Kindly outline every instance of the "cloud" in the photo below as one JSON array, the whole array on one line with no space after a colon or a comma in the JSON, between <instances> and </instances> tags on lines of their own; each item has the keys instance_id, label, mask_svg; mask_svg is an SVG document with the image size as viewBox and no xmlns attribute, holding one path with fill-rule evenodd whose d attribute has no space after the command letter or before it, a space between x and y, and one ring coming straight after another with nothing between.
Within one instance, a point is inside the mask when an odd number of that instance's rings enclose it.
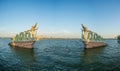
<instances>
[{"instance_id":1,"label":"cloud","mask_svg":"<svg viewBox=\"0 0 120 71\"><path fill-rule=\"evenodd\" d=\"M73 33L67 30L63 30L61 31L66 34L70 34Z\"/></svg>"},{"instance_id":2,"label":"cloud","mask_svg":"<svg viewBox=\"0 0 120 71\"><path fill-rule=\"evenodd\" d=\"M67 35L70 34L68 35L72 34L72 32L68 30L54 30L56 31L45 32L41 34L43 34L56 35Z\"/></svg>"},{"instance_id":3,"label":"cloud","mask_svg":"<svg viewBox=\"0 0 120 71\"><path fill-rule=\"evenodd\" d=\"M64 29L62 30L58 30L47 32L40 32L40 35L44 35L49 37L53 37L66 38L80 38L80 34L69 30Z\"/></svg>"}]
</instances>

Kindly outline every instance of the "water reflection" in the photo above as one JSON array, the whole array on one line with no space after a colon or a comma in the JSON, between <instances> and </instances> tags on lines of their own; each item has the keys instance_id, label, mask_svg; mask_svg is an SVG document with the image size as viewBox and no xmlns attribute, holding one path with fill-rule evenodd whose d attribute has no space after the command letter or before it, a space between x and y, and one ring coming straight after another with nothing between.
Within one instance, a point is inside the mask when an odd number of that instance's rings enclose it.
<instances>
[{"instance_id":1,"label":"water reflection","mask_svg":"<svg viewBox=\"0 0 120 71\"><path fill-rule=\"evenodd\" d=\"M34 49L30 49L20 48L15 47L17 48L11 48L11 49L13 53L14 55L15 53L15 56L18 60L20 64L20 65L24 65L23 69L24 68L28 68L28 69L33 67L35 62Z\"/></svg>"},{"instance_id":2,"label":"water reflection","mask_svg":"<svg viewBox=\"0 0 120 71\"><path fill-rule=\"evenodd\" d=\"M117 41L120 45L120 40L118 40Z\"/></svg>"},{"instance_id":3,"label":"water reflection","mask_svg":"<svg viewBox=\"0 0 120 71\"><path fill-rule=\"evenodd\" d=\"M102 49L102 47L100 48L88 49L84 50L84 56L83 54L84 61L87 63L91 63L96 61L94 60L98 60L97 59L103 51L104 50L104 46Z\"/></svg>"}]
</instances>

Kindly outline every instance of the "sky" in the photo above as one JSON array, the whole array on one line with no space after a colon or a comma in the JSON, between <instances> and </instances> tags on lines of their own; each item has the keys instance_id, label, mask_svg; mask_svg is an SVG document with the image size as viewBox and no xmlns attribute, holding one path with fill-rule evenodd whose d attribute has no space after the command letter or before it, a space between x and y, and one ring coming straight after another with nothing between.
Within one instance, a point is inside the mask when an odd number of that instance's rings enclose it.
<instances>
[{"instance_id":1,"label":"sky","mask_svg":"<svg viewBox=\"0 0 120 71\"><path fill-rule=\"evenodd\" d=\"M120 34L120 0L0 0L0 36L4 36L5 37L10 36L10 37L15 35L16 34L26 30L30 29L32 25L34 25L37 21L38 25L38 32L37 30L38 35L52 36L61 37L68 37L77 38L81 37L81 24L83 24L88 27L88 29L98 33L99 34L104 37L111 38L111 37L113 38Z\"/></svg>"}]
</instances>

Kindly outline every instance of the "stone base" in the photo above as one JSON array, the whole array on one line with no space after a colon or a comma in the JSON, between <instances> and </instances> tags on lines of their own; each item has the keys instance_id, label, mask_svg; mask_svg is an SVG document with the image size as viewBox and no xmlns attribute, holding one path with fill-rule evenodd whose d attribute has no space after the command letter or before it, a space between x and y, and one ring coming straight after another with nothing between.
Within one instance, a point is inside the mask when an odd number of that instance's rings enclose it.
<instances>
[{"instance_id":1,"label":"stone base","mask_svg":"<svg viewBox=\"0 0 120 71\"><path fill-rule=\"evenodd\" d=\"M9 45L13 47L17 47L26 48L33 48L33 46L35 42L36 41L23 41L19 42L10 42Z\"/></svg>"},{"instance_id":2,"label":"stone base","mask_svg":"<svg viewBox=\"0 0 120 71\"><path fill-rule=\"evenodd\" d=\"M107 44L103 42L84 42L85 48L94 48L99 47L103 47L107 46Z\"/></svg>"}]
</instances>

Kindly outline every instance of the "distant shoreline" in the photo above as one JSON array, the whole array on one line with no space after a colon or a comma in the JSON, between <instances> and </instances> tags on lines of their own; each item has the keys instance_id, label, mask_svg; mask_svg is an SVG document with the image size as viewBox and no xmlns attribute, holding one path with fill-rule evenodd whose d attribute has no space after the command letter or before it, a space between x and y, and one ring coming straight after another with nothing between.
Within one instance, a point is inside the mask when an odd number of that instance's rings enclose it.
<instances>
[{"instance_id":1,"label":"distant shoreline","mask_svg":"<svg viewBox=\"0 0 120 71\"><path fill-rule=\"evenodd\" d=\"M41 39L82 39L80 38L38 38ZM0 39L11 39L13 37L0 37ZM116 38L105 38L103 39L107 40L105 39L110 40L113 39L111 40L116 40Z\"/></svg>"}]
</instances>

